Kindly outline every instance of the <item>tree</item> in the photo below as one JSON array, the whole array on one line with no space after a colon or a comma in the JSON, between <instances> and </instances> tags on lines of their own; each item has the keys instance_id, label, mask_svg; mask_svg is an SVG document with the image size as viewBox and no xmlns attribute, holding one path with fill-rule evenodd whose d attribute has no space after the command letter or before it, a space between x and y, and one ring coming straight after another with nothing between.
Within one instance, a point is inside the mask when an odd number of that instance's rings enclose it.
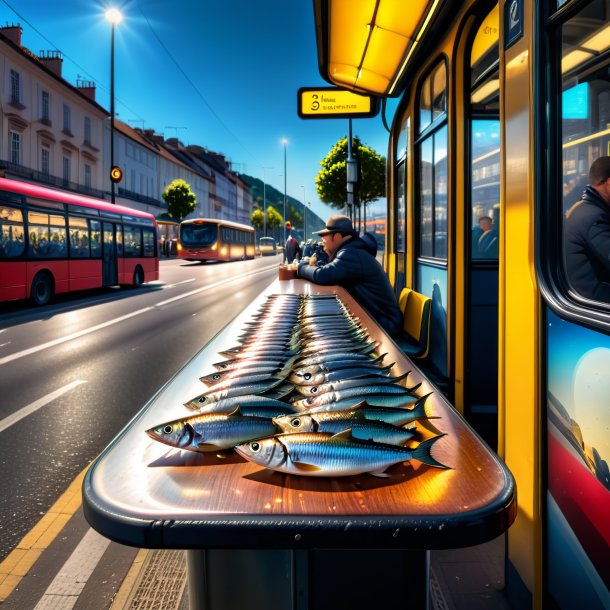
<instances>
[{"instance_id":1,"label":"tree","mask_svg":"<svg viewBox=\"0 0 610 610\"><path fill-rule=\"evenodd\" d=\"M168 208L168 214L173 218L179 221L188 215L195 209L196 203L196 195L192 192L189 184L181 179L175 179L163 191L162 196Z\"/></svg>"},{"instance_id":2,"label":"tree","mask_svg":"<svg viewBox=\"0 0 610 610\"><path fill-rule=\"evenodd\" d=\"M267 207L267 229L274 229L282 225L283 220L281 215L273 206L269 205Z\"/></svg>"},{"instance_id":3,"label":"tree","mask_svg":"<svg viewBox=\"0 0 610 610\"><path fill-rule=\"evenodd\" d=\"M347 199L347 136L336 143L325 158L319 164L323 167L315 177L317 193L321 201L339 209L344 207ZM360 183L357 190L357 199L360 203L365 205L385 195L385 185L386 159L367 146L362 144L358 137L353 137L352 156L357 157L360 168Z\"/></svg>"},{"instance_id":4,"label":"tree","mask_svg":"<svg viewBox=\"0 0 610 610\"><path fill-rule=\"evenodd\" d=\"M263 229L264 225L264 215L262 209L255 208L251 214L250 221L253 227L257 229Z\"/></svg>"}]
</instances>

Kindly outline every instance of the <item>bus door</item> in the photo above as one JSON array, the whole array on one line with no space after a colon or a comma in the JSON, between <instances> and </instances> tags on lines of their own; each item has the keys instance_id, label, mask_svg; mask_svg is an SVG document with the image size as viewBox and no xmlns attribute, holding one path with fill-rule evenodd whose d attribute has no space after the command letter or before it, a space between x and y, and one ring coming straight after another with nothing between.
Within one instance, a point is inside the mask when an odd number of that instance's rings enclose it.
<instances>
[{"instance_id":1,"label":"bus door","mask_svg":"<svg viewBox=\"0 0 610 610\"><path fill-rule=\"evenodd\" d=\"M102 286L109 286L116 285L118 282L117 255L117 248L115 230L115 225L110 222L103 222L103 242L102 265Z\"/></svg>"},{"instance_id":2,"label":"bus door","mask_svg":"<svg viewBox=\"0 0 610 610\"><path fill-rule=\"evenodd\" d=\"M496 5L481 24L466 60L470 65L470 104L468 109L470 144L468 201L470 205L465 206L465 230L464 243L468 244L465 257L466 265L464 274L466 301L465 305L464 388L464 415L492 446L497 443L498 367L498 285L500 226L500 168L501 162L499 106L498 45L498 6ZM496 32L495 36L488 36L489 31Z\"/></svg>"}]
</instances>

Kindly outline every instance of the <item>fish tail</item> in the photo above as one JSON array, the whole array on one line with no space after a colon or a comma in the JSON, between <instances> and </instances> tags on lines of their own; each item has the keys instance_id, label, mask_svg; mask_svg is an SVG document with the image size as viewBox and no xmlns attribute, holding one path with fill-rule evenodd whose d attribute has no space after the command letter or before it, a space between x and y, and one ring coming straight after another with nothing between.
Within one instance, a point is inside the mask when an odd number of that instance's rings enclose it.
<instances>
[{"instance_id":1,"label":"fish tail","mask_svg":"<svg viewBox=\"0 0 610 610\"><path fill-rule=\"evenodd\" d=\"M419 398L411 410L414 419L425 419L429 417L426 411L425 404L427 399L430 394L428 394L420 398Z\"/></svg>"},{"instance_id":2,"label":"fish tail","mask_svg":"<svg viewBox=\"0 0 610 610\"><path fill-rule=\"evenodd\" d=\"M434 459L431 454L431 446L446 434L441 434L437 436L424 441L413 451L413 457L423 463L435 467L443 469L450 469L450 467L443 464Z\"/></svg>"}]
</instances>

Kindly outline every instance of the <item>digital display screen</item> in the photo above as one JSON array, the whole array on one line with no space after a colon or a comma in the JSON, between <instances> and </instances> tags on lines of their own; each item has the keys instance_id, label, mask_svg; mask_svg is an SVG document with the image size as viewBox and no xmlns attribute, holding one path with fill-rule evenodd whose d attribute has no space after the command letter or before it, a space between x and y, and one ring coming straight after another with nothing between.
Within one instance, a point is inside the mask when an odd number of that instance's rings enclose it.
<instances>
[{"instance_id":1,"label":"digital display screen","mask_svg":"<svg viewBox=\"0 0 610 610\"><path fill-rule=\"evenodd\" d=\"M562 95L562 117L564 120L571 119L588 119L588 83L581 83L564 91Z\"/></svg>"}]
</instances>

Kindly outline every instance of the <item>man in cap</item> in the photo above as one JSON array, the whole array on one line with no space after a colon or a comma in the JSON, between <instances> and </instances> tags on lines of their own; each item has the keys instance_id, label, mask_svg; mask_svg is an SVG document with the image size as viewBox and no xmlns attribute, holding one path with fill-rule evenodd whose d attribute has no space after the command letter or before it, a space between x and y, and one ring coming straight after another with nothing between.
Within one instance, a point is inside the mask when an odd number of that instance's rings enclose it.
<instances>
[{"instance_id":1,"label":"man in cap","mask_svg":"<svg viewBox=\"0 0 610 610\"><path fill-rule=\"evenodd\" d=\"M339 285L346 289L355 300L368 311L390 336L397 336L402 329L402 316L392 287L380 264L367 248L366 244L356 235L350 218L343 215L330 215L324 229L315 233L321 236L324 243L324 249L329 256L329 262L323 266L301 263L297 269L297 276L322 285Z\"/></svg>"}]
</instances>

